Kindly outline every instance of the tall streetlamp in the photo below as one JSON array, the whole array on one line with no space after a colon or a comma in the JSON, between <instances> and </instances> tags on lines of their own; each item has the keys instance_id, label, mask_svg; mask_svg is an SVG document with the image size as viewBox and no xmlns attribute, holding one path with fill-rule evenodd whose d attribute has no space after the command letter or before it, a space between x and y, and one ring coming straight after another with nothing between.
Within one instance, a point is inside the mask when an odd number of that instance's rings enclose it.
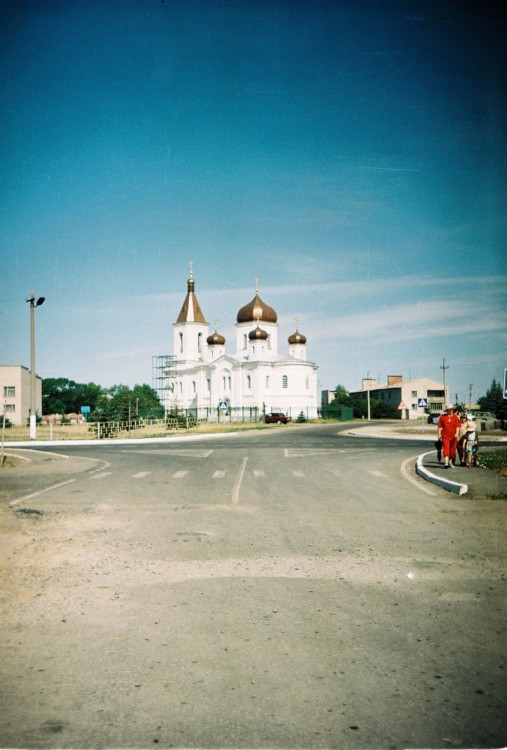
<instances>
[{"instance_id":1,"label":"tall streetlamp","mask_svg":"<svg viewBox=\"0 0 507 750\"><path fill-rule=\"evenodd\" d=\"M35 322L34 309L44 303L45 297L39 297L36 302L33 291L27 300L30 304L30 436L31 441L36 439L36 382L35 359Z\"/></svg>"}]
</instances>

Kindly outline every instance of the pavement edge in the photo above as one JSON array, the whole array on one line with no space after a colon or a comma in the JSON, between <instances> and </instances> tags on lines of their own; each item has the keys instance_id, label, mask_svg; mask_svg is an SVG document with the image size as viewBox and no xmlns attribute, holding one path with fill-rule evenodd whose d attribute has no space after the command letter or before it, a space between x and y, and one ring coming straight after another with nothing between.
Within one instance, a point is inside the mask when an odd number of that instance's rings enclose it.
<instances>
[{"instance_id":1,"label":"pavement edge","mask_svg":"<svg viewBox=\"0 0 507 750\"><path fill-rule=\"evenodd\" d=\"M468 492L468 486L467 484L455 482L449 479L438 476L429 471L423 464L423 461L425 457L435 452L431 451L419 455L416 462L416 473L427 481L437 485L460 496Z\"/></svg>"}]
</instances>

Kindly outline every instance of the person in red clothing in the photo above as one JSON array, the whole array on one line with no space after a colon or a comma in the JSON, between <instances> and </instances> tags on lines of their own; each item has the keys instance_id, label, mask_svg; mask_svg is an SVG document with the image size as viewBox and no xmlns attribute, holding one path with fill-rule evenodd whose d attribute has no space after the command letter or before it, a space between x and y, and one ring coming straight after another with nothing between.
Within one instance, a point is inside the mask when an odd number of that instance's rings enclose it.
<instances>
[{"instance_id":1,"label":"person in red clothing","mask_svg":"<svg viewBox=\"0 0 507 750\"><path fill-rule=\"evenodd\" d=\"M458 435L461 424L460 420L456 413L452 404L448 404L446 408L446 413L440 417L437 424L438 434L438 439L442 441L442 446L445 468L452 468L454 463L458 440Z\"/></svg>"}]
</instances>

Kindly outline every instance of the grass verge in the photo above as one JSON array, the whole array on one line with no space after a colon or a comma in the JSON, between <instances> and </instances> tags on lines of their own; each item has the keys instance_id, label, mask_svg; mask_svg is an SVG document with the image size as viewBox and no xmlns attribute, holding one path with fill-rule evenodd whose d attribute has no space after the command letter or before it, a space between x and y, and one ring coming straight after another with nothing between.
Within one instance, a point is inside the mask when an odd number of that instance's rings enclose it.
<instances>
[{"instance_id":1,"label":"grass verge","mask_svg":"<svg viewBox=\"0 0 507 750\"><path fill-rule=\"evenodd\" d=\"M507 477L507 448L494 448L496 449L481 451L478 456L478 465L487 468L491 469L497 472L502 476Z\"/></svg>"}]
</instances>

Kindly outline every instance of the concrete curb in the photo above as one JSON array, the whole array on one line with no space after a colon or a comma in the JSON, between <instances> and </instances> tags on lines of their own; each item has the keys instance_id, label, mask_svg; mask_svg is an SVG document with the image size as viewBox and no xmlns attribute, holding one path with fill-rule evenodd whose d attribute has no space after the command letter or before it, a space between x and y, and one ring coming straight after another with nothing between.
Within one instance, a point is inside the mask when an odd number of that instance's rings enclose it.
<instances>
[{"instance_id":1,"label":"concrete curb","mask_svg":"<svg viewBox=\"0 0 507 750\"><path fill-rule=\"evenodd\" d=\"M431 452L424 453L418 456L416 463L416 473L424 479L460 496L468 492L468 485L452 481L452 480L435 475L422 465L424 457L434 453L434 451L429 451Z\"/></svg>"}]
</instances>

